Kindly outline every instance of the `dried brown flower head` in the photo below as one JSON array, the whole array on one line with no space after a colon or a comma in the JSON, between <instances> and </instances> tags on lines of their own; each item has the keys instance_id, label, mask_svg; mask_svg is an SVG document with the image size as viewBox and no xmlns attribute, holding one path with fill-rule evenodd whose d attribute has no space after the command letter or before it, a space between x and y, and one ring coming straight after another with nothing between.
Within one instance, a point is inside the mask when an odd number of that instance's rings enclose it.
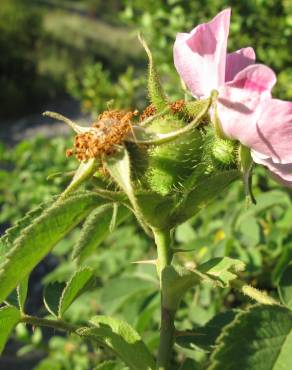
<instances>
[{"instance_id":1,"label":"dried brown flower head","mask_svg":"<svg viewBox=\"0 0 292 370\"><path fill-rule=\"evenodd\" d=\"M170 109L171 109L173 113L178 113L182 112L185 106L185 102L182 98L181 100L178 100L170 104Z\"/></svg>"},{"instance_id":2,"label":"dried brown flower head","mask_svg":"<svg viewBox=\"0 0 292 370\"><path fill-rule=\"evenodd\" d=\"M147 106L144 110L142 114L140 115L139 120L140 122L143 121L149 117L154 115L157 112L156 109L152 103L151 105Z\"/></svg>"},{"instance_id":3,"label":"dried brown flower head","mask_svg":"<svg viewBox=\"0 0 292 370\"><path fill-rule=\"evenodd\" d=\"M115 146L121 144L131 129L132 126L131 121L136 112L130 112L115 110L110 111L106 111L99 115L97 119L87 131L79 134L75 137L74 144L76 156L79 161L85 161L91 158L95 158L104 154L108 155L113 153L115 150ZM66 151L67 156L72 155L70 150Z\"/></svg>"}]
</instances>

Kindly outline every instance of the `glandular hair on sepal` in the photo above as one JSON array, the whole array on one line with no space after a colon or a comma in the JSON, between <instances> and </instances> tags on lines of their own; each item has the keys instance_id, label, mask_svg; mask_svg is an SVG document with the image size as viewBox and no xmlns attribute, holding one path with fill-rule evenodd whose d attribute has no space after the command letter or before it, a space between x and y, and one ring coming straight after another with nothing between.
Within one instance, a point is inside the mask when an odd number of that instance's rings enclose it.
<instances>
[{"instance_id":1,"label":"glandular hair on sepal","mask_svg":"<svg viewBox=\"0 0 292 370\"><path fill-rule=\"evenodd\" d=\"M201 134L199 130L194 129L172 141L158 146L150 146L148 149L148 168L145 174L147 182L152 190L161 194L166 195L174 191L175 192L182 190L184 181L189 177L200 160L201 152L200 148L201 144ZM181 128L181 121L176 121L172 116L168 116L154 122L149 129L156 132L166 133Z\"/></svg>"},{"instance_id":2,"label":"glandular hair on sepal","mask_svg":"<svg viewBox=\"0 0 292 370\"><path fill-rule=\"evenodd\" d=\"M234 169L238 166L237 162L238 154L238 144L234 141L226 139L222 139L217 136L216 135L213 130L208 130L205 135L203 145L204 157L208 168L212 168L215 170L219 170Z\"/></svg>"}]
</instances>

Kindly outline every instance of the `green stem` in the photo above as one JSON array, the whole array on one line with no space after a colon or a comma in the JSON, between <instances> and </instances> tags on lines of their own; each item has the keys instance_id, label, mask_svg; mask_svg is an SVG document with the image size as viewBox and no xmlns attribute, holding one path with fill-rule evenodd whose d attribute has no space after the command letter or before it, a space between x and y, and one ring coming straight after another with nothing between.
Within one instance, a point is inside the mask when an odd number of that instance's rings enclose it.
<instances>
[{"instance_id":1,"label":"green stem","mask_svg":"<svg viewBox=\"0 0 292 370\"><path fill-rule=\"evenodd\" d=\"M174 324L175 315L175 311L171 311L166 308L162 306L161 317L160 341L157 360L157 370L169 370L169 364L171 357L174 340L175 327Z\"/></svg>"},{"instance_id":2,"label":"green stem","mask_svg":"<svg viewBox=\"0 0 292 370\"><path fill-rule=\"evenodd\" d=\"M38 326L47 327L63 331L71 332L75 332L78 328L78 326L59 320L46 319L28 315L23 315L21 319L21 322L35 326Z\"/></svg>"},{"instance_id":3,"label":"green stem","mask_svg":"<svg viewBox=\"0 0 292 370\"><path fill-rule=\"evenodd\" d=\"M171 263L173 254L171 248L171 240L170 231L166 230L153 229L153 232L156 245L157 249L158 261L158 271L160 278L161 276L161 272L165 267L170 265Z\"/></svg>"},{"instance_id":4,"label":"green stem","mask_svg":"<svg viewBox=\"0 0 292 370\"><path fill-rule=\"evenodd\" d=\"M169 364L171 356L174 339L175 325L174 327L175 312L164 305L164 302L168 300L164 297L165 291L163 284L163 280L161 277L164 268L171 264L173 254L171 248L171 238L169 230L161 230L153 229L154 236L156 245L157 246L158 262L157 266L160 279L161 301L161 320L160 337L160 341L157 359L157 370L166 370L169 368Z\"/></svg>"}]
</instances>

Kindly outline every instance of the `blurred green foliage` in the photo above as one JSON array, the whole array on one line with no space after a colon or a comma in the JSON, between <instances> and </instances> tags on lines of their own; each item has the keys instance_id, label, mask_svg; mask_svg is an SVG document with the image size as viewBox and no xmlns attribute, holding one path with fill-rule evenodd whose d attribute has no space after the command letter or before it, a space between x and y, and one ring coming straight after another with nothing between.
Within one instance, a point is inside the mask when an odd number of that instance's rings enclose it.
<instances>
[{"instance_id":1,"label":"blurred green foliage","mask_svg":"<svg viewBox=\"0 0 292 370\"><path fill-rule=\"evenodd\" d=\"M0 223L6 224L14 222L22 215L28 211L31 206L35 206L41 202L49 199L52 195L57 194L68 179L63 179L60 177L56 177L51 180L46 180L49 175L63 171L69 171L75 169L76 164L67 160L65 156L65 151L71 144L63 138L55 138L51 140L41 137L37 137L32 140L24 140L11 149L3 143L0 143L0 158L1 162L0 177L0 202L1 208Z\"/></svg>"},{"instance_id":2,"label":"blurred green foliage","mask_svg":"<svg viewBox=\"0 0 292 370\"><path fill-rule=\"evenodd\" d=\"M1 113L11 113L32 103L34 93L42 91L37 73L48 74L53 85L58 81L67 85L67 91L81 102L83 108L95 115L111 104L115 107L140 107L144 97L143 91L145 70L132 65L133 54L127 63L127 50L139 48L129 43L122 45L124 59L114 52L120 43L113 33L109 48L95 40L106 39L108 28L95 28L92 21L88 30L84 30L84 23L77 14L69 31L63 13L41 12L19 0L2 0L0 11L0 44L1 52L0 69L1 73L0 82ZM172 46L177 32L188 32L196 25L211 18L224 7L232 6L232 15L229 45L230 51L246 46L253 46L260 62L270 65L278 74L278 84L274 94L283 99L291 99L292 6L289 0L226 1L222 0L185 1L177 0L128 0L107 2L95 0L82 1L66 1L67 5L73 5L93 16L112 21L114 25L125 24L127 33L140 29L151 47L164 83L172 98L179 97L179 81L172 62ZM245 208L242 183L236 182L227 194L219 194L218 200L187 223L179 227L175 235L175 248L187 250L176 255L179 260L188 265L195 265L212 257L225 256L238 257L248 265L242 278L275 296L275 288L283 270L292 260L291 191L283 188L270 179L263 168L258 168L254 180L254 190L258 205ZM125 319L140 332L151 349L155 348L158 340L159 318L159 297L156 291L157 283L152 265L131 264L136 260L156 258L153 242L144 236L132 217L111 234L90 257L88 262L93 268L99 280L98 288L81 296L65 314L72 323L82 323L95 314L110 314ZM6 228L35 205L60 192L71 177L56 176L46 180L51 173L73 171L77 165L75 158L65 159L65 149L71 146L71 138L48 139L39 137L31 140L26 140L11 148L4 144L0 145L1 170L0 177L1 228ZM111 354L97 351L89 342L85 344L75 337L65 338L53 332L39 329L34 334L20 325L14 335L24 367L26 355L40 351L44 358L34 370L84 370L93 368L104 360L112 360ZM220 292L206 286L197 288L188 293L178 314L177 329L188 329L203 325L217 313L226 309L242 307L248 303L247 299L228 289ZM52 253L55 267L42 272L40 288L37 281L32 281L32 296L39 296L42 288L51 282L68 280L75 267L70 254L79 236L78 229L59 244ZM183 357L177 357L178 364L188 357L202 362L208 358L208 352L194 349L184 351ZM45 13L47 17L45 23L47 44L39 59L39 44L43 45L42 17ZM105 369L122 370L123 364L111 362ZM42 303L32 309L42 314L46 311ZM68 31L66 40L62 42L64 27ZM75 34L82 34L78 40L74 48ZM140 50L136 53L142 59Z\"/></svg>"},{"instance_id":3,"label":"blurred green foliage","mask_svg":"<svg viewBox=\"0 0 292 370\"><path fill-rule=\"evenodd\" d=\"M41 81L38 80L37 65L38 58L37 56L39 43L42 37L42 20L40 11L33 7L28 7L28 1L24 0L2 0L0 10L0 48L1 52L0 65L0 114L13 115L19 111L27 111L28 106L32 100L37 99L36 90L41 89Z\"/></svg>"},{"instance_id":4,"label":"blurred green foliage","mask_svg":"<svg viewBox=\"0 0 292 370\"><path fill-rule=\"evenodd\" d=\"M144 79L141 77L136 77L133 67L128 67L124 73L120 74L116 82L112 81L109 71L104 69L101 63L85 65L80 71L74 72L68 75L67 86L68 90L75 98L81 102L82 109L87 112L89 112L93 115L97 115L111 106L115 108L132 108L134 109L142 105L140 99L144 94Z\"/></svg>"}]
</instances>

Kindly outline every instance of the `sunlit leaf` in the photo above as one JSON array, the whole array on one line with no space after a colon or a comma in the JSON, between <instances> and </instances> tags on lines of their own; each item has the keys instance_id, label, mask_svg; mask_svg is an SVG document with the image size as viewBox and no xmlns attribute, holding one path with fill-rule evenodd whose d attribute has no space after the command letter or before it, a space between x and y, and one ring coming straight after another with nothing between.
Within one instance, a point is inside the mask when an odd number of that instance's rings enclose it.
<instances>
[{"instance_id":1,"label":"sunlit leaf","mask_svg":"<svg viewBox=\"0 0 292 370\"><path fill-rule=\"evenodd\" d=\"M223 287L228 286L230 282L238 277L237 273L242 271L245 269L245 265L241 260L234 259L227 257L218 258L214 258L201 265L198 267L199 271L204 273L210 276L215 278L217 283Z\"/></svg>"},{"instance_id":2,"label":"sunlit leaf","mask_svg":"<svg viewBox=\"0 0 292 370\"><path fill-rule=\"evenodd\" d=\"M77 298L84 292L88 289L92 287L94 282L95 282L95 278L91 269L89 268L84 268L74 273L74 274L65 287L60 298L58 310L58 317L62 317L66 311L74 301Z\"/></svg>"},{"instance_id":3,"label":"sunlit leaf","mask_svg":"<svg viewBox=\"0 0 292 370\"><path fill-rule=\"evenodd\" d=\"M79 264L83 262L86 258L90 256L109 234L113 213L113 209L112 205L107 205L96 209L90 215L86 220L84 224L81 232L80 237L76 244L74 248L72 257L73 259L77 258ZM126 207L120 206L117 213L116 218L116 224L118 225L130 216L130 212Z\"/></svg>"},{"instance_id":4,"label":"sunlit leaf","mask_svg":"<svg viewBox=\"0 0 292 370\"><path fill-rule=\"evenodd\" d=\"M21 232L19 236L15 241L13 247L5 257L0 266L0 302L4 300L23 278L27 276L31 271L49 252L57 243L96 207L106 202L93 193L87 192L69 197L62 202L58 202L45 211L31 224Z\"/></svg>"},{"instance_id":5,"label":"sunlit leaf","mask_svg":"<svg viewBox=\"0 0 292 370\"><path fill-rule=\"evenodd\" d=\"M0 354L1 354L8 339L11 332L18 322L19 322L20 318L20 312L14 307L9 306L5 306L5 307L0 308Z\"/></svg>"},{"instance_id":6,"label":"sunlit leaf","mask_svg":"<svg viewBox=\"0 0 292 370\"><path fill-rule=\"evenodd\" d=\"M132 369L135 370L155 370L155 365L154 360L149 351L143 342L140 336L130 325L123 321L105 316L96 316L90 320L91 328L82 328L78 330L78 334L87 338L89 338L95 341L100 345L104 346L110 349Z\"/></svg>"}]
</instances>

